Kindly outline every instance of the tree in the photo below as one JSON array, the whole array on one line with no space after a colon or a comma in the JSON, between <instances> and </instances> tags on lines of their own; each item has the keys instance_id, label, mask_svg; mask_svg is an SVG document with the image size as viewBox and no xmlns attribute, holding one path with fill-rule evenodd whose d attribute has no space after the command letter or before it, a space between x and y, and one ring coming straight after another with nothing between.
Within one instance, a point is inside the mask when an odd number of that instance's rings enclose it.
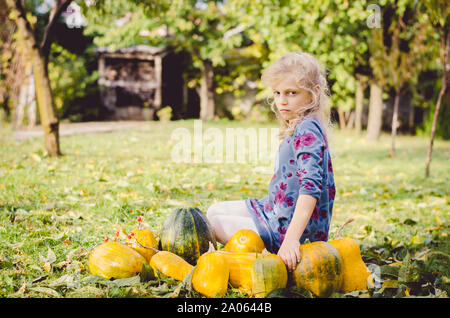
<instances>
[{"instance_id":1,"label":"tree","mask_svg":"<svg viewBox=\"0 0 450 318\"><path fill-rule=\"evenodd\" d=\"M391 157L395 157L395 141L398 125L398 113L401 91L404 86L410 82L416 83L419 72L423 69L426 64L425 56L428 27L428 22L425 15L418 11L416 6L404 2L400 2L392 5L393 13L390 25L387 30L388 35L388 41L384 41L380 36L375 39L379 41L377 50L372 60L372 64L376 69L377 76L385 78L385 83L389 84L395 91L395 95L391 127Z\"/></svg>"},{"instance_id":2,"label":"tree","mask_svg":"<svg viewBox=\"0 0 450 318\"><path fill-rule=\"evenodd\" d=\"M31 15L30 8L24 6L22 0L5 0L8 7L13 14L13 18L18 28L23 35L23 40L32 62L35 85L37 103L40 111L41 123L44 130L44 141L45 147L49 155L53 156L57 156L61 155L59 139L59 120L56 114L48 74L48 68L47 68L50 50L53 39L53 34L57 20L70 4L72 0L59 0L55 2L55 6L52 8L47 25L46 25L42 39L39 39L39 30L30 23L29 16Z\"/></svg>"},{"instance_id":3,"label":"tree","mask_svg":"<svg viewBox=\"0 0 450 318\"><path fill-rule=\"evenodd\" d=\"M447 70L448 68L448 57L450 46L450 34L449 30L450 28L449 23L450 15L447 1L439 1L425 0L423 4L425 11L429 16L431 20L431 23L434 29L440 36L440 59L442 70L442 85L436 104L433 120L429 144L427 154L425 172L425 176L429 178L430 170L430 166L434 140L436 131L436 127L443 97L447 88L448 82Z\"/></svg>"},{"instance_id":4,"label":"tree","mask_svg":"<svg viewBox=\"0 0 450 318\"><path fill-rule=\"evenodd\" d=\"M214 95L215 91L214 77L215 73L215 67L225 65L224 55L232 49L241 45L241 32L237 31L239 27L233 13L234 8L219 1L176 0L170 3L165 1L166 6L157 14L153 11L143 10L150 1L133 1L129 0L118 2L105 0L101 10L89 8L85 11L89 24L84 33L89 35L96 34L95 44L107 46L112 48L138 44L146 44L161 47L165 46L173 48L177 51L183 50L189 53L193 60L193 66L200 73L198 77L190 80L195 86L200 97L200 119L209 120L213 118L215 111ZM125 24L111 30L110 25L115 21L110 17L122 17L126 12L130 12L132 16ZM167 29L167 36L159 36L157 30L163 28Z\"/></svg>"}]
</instances>

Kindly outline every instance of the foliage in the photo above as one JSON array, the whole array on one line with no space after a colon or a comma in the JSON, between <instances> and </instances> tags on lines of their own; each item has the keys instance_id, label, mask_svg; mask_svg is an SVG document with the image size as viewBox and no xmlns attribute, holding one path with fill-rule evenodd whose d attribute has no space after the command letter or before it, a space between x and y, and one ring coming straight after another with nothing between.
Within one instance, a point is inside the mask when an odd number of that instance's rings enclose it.
<instances>
[{"instance_id":1,"label":"foliage","mask_svg":"<svg viewBox=\"0 0 450 318\"><path fill-rule=\"evenodd\" d=\"M193 134L193 121L173 121L166 123L151 122L145 130L118 132L102 135L68 136L61 139L66 155L58 159L45 156L41 149L41 140L33 139L19 142L8 139L10 131L3 131L9 127L2 127L0 149L0 297L201 297L172 279L159 280L149 278L141 282L140 276L110 281L89 275L87 267L89 251L103 242L104 238L120 230L120 239L135 227L136 217L142 215L144 225L157 235L160 231L160 225L175 207L194 206L205 212L212 202L265 197L271 174L260 172L272 164L249 163L219 164L174 163L167 159L171 148L170 134L175 128L186 127ZM448 267L449 243L449 191L447 186L449 147L449 141L435 140L432 177L424 180L422 172L427 138L398 136L397 158L388 158L389 136L383 134L378 142L368 143L364 138L336 131L330 144L335 155L333 163L337 188L330 239L334 238L337 230L350 216L356 220L343 229L343 235L350 235L360 244L364 261L376 276L374 290L344 294L333 294L332 297L448 297L450 272ZM294 289L274 291L269 297L313 297L308 291ZM227 121L204 124L205 128L218 127L224 132L227 127L242 128L242 123ZM238 290L230 288L225 297L248 297ZM253 124L254 128L275 127L267 124Z\"/></svg>"},{"instance_id":2,"label":"foliage","mask_svg":"<svg viewBox=\"0 0 450 318\"><path fill-rule=\"evenodd\" d=\"M68 51L59 45L55 43L52 46L48 67L49 77L52 88L53 97L55 105L59 118L68 118L67 114L77 113L80 115L84 115L93 110L86 107L91 105L76 105L76 99L86 96L96 90L92 84L98 79L98 71L88 72L86 67L89 57L78 56Z\"/></svg>"}]
</instances>

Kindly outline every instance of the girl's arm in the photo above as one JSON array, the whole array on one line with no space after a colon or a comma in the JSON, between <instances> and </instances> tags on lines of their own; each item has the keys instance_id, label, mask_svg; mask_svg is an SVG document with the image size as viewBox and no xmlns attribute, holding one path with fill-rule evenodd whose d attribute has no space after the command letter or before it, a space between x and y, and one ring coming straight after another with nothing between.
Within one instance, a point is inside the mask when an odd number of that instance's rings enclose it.
<instances>
[{"instance_id":1,"label":"girl's arm","mask_svg":"<svg viewBox=\"0 0 450 318\"><path fill-rule=\"evenodd\" d=\"M284 239L278 252L277 255L281 257L284 262L288 267L289 270L294 270L298 262L300 262L300 253L299 249L300 245L300 239L313 212L317 201L317 199L311 195L301 194L298 198L292 219L289 226Z\"/></svg>"}]
</instances>

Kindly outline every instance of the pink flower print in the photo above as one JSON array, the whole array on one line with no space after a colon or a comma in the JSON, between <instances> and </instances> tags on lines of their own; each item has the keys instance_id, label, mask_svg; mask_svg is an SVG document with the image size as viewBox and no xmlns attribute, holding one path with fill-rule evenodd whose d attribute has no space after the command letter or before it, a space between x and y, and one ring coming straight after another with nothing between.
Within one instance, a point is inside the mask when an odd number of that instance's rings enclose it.
<instances>
[{"instance_id":1,"label":"pink flower print","mask_svg":"<svg viewBox=\"0 0 450 318\"><path fill-rule=\"evenodd\" d=\"M328 172L333 172L332 163L330 157L328 160Z\"/></svg>"},{"instance_id":2,"label":"pink flower print","mask_svg":"<svg viewBox=\"0 0 450 318\"><path fill-rule=\"evenodd\" d=\"M305 184L304 188L305 186L305 189L309 190L313 190L315 188L314 184L309 181Z\"/></svg>"},{"instance_id":3,"label":"pink flower print","mask_svg":"<svg viewBox=\"0 0 450 318\"><path fill-rule=\"evenodd\" d=\"M276 178L276 174L274 174L271 180L272 181Z\"/></svg>"},{"instance_id":4,"label":"pink flower print","mask_svg":"<svg viewBox=\"0 0 450 318\"><path fill-rule=\"evenodd\" d=\"M314 238L315 238L321 241L327 241L328 239L328 233L323 233L322 231L318 231L314 236Z\"/></svg>"},{"instance_id":5,"label":"pink flower print","mask_svg":"<svg viewBox=\"0 0 450 318\"><path fill-rule=\"evenodd\" d=\"M330 199L334 200L336 191L335 186L336 185L333 185L329 187L328 190L329 199Z\"/></svg>"},{"instance_id":6,"label":"pink flower print","mask_svg":"<svg viewBox=\"0 0 450 318\"><path fill-rule=\"evenodd\" d=\"M282 190L286 190L287 188L287 184L286 184L282 182L281 181L280 188Z\"/></svg>"},{"instance_id":7,"label":"pink flower print","mask_svg":"<svg viewBox=\"0 0 450 318\"><path fill-rule=\"evenodd\" d=\"M292 177L293 175L290 171L287 175L288 178Z\"/></svg>"},{"instance_id":8,"label":"pink flower print","mask_svg":"<svg viewBox=\"0 0 450 318\"><path fill-rule=\"evenodd\" d=\"M300 136L296 136L295 140L294 141L294 149L297 150L301 147L304 146L309 146L313 144L317 139L314 135L313 133L306 133Z\"/></svg>"},{"instance_id":9,"label":"pink flower print","mask_svg":"<svg viewBox=\"0 0 450 318\"><path fill-rule=\"evenodd\" d=\"M296 175L298 178L299 176L299 185L301 185L303 177L304 174L308 174L307 173L306 169L302 169L301 171L297 170Z\"/></svg>"},{"instance_id":10,"label":"pink flower print","mask_svg":"<svg viewBox=\"0 0 450 318\"><path fill-rule=\"evenodd\" d=\"M276 191L274 201L277 204L283 204L285 202L286 196L283 190L280 189Z\"/></svg>"},{"instance_id":11,"label":"pink flower print","mask_svg":"<svg viewBox=\"0 0 450 318\"><path fill-rule=\"evenodd\" d=\"M316 205L314 210L311 216L311 220L319 220L320 216L320 211L318 206Z\"/></svg>"},{"instance_id":12,"label":"pink flower print","mask_svg":"<svg viewBox=\"0 0 450 318\"><path fill-rule=\"evenodd\" d=\"M298 136L297 135L294 141L294 149L297 150L302 146L301 142L301 138Z\"/></svg>"},{"instance_id":13,"label":"pink flower print","mask_svg":"<svg viewBox=\"0 0 450 318\"><path fill-rule=\"evenodd\" d=\"M289 197L288 198L287 196L285 201L288 206L288 207L293 206L293 198Z\"/></svg>"},{"instance_id":14,"label":"pink flower print","mask_svg":"<svg viewBox=\"0 0 450 318\"><path fill-rule=\"evenodd\" d=\"M300 141L301 145L305 146L309 146L313 144L317 139L314 135L313 133L305 133L300 137Z\"/></svg>"},{"instance_id":15,"label":"pink flower print","mask_svg":"<svg viewBox=\"0 0 450 318\"><path fill-rule=\"evenodd\" d=\"M285 227L280 227L279 226L278 231L280 234L280 235L278 239L279 244L281 245L284 240L286 232L287 231Z\"/></svg>"},{"instance_id":16,"label":"pink flower print","mask_svg":"<svg viewBox=\"0 0 450 318\"><path fill-rule=\"evenodd\" d=\"M264 206L264 211L273 211L273 209L269 202L266 202Z\"/></svg>"},{"instance_id":17,"label":"pink flower print","mask_svg":"<svg viewBox=\"0 0 450 318\"><path fill-rule=\"evenodd\" d=\"M310 154L304 153L306 154L301 155L303 156L301 157L302 161L309 159L311 157Z\"/></svg>"},{"instance_id":18,"label":"pink flower print","mask_svg":"<svg viewBox=\"0 0 450 318\"><path fill-rule=\"evenodd\" d=\"M292 159L288 162L292 165L295 165L295 160Z\"/></svg>"}]
</instances>

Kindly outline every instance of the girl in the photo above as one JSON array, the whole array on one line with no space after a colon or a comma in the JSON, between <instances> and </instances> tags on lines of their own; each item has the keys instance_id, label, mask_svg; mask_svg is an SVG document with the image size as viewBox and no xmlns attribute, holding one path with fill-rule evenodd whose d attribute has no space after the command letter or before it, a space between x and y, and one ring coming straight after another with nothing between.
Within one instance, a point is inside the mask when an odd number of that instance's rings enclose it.
<instances>
[{"instance_id":1,"label":"girl","mask_svg":"<svg viewBox=\"0 0 450 318\"><path fill-rule=\"evenodd\" d=\"M275 113L281 125L280 137L281 143L275 159L274 174L268 186L268 196L261 199L251 198L245 200L218 202L208 207L207 216L218 241L224 245L237 230L245 228L253 230L261 236L268 251L280 255L290 271L294 269L300 260L299 246L308 238L311 242L319 240L327 241L335 193L335 189L331 159L327 141L328 131L331 126L328 102L328 89L325 75L315 58L306 53L294 52L284 55L263 71L261 83L272 88L274 99L270 107Z\"/></svg>"}]
</instances>

